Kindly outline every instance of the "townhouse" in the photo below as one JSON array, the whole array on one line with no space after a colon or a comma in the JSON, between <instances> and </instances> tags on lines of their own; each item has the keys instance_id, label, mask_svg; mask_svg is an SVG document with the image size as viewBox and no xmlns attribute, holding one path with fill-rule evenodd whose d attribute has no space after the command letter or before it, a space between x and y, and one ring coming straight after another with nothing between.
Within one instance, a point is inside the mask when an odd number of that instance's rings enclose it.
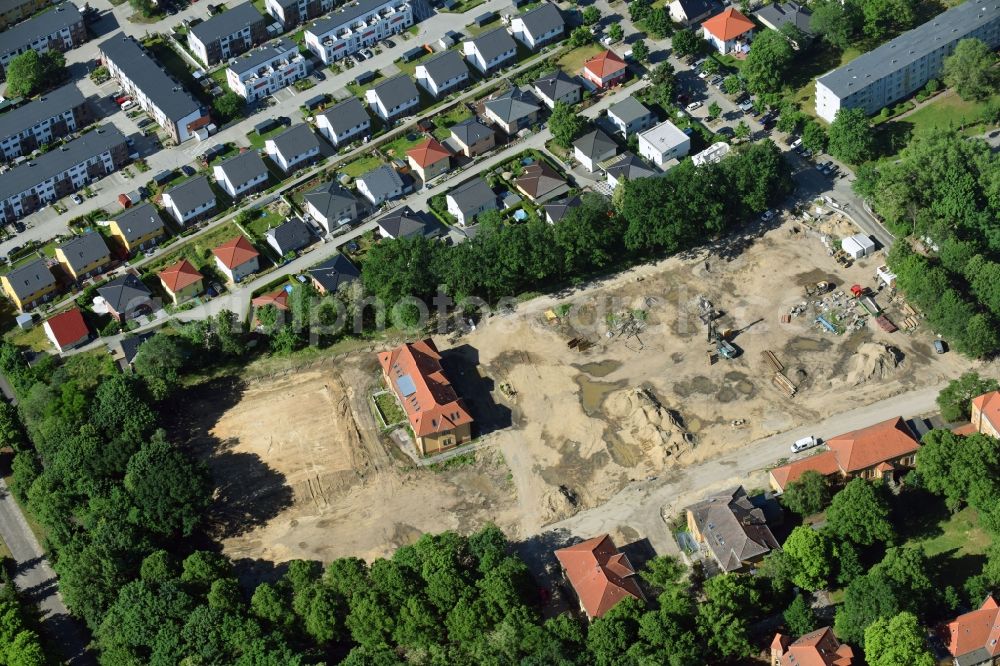
<instances>
[{"instance_id":1,"label":"townhouse","mask_svg":"<svg viewBox=\"0 0 1000 666\"><path fill-rule=\"evenodd\" d=\"M65 52L84 43L87 39L87 33L82 16L76 6L68 1L58 5L53 9L37 15L3 32L3 36L0 40L0 81L6 80L6 69L14 58L30 50L43 54L51 50Z\"/></svg>"},{"instance_id":2,"label":"townhouse","mask_svg":"<svg viewBox=\"0 0 1000 666\"><path fill-rule=\"evenodd\" d=\"M419 106L419 92L411 79L403 73L385 81L366 91L366 99L374 113L385 121L390 121L405 115L410 109L414 109Z\"/></svg>"},{"instance_id":3,"label":"townhouse","mask_svg":"<svg viewBox=\"0 0 1000 666\"><path fill-rule=\"evenodd\" d=\"M323 63L328 65L388 37L398 34L415 23L414 9L407 0L361 0L345 7L309 25L304 34L305 44Z\"/></svg>"},{"instance_id":4,"label":"townhouse","mask_svg":"<svg viewBox=\"0 0 1000 666\"><path fill-rule=\"evenodd\" d=\"M266 0L265 9L268 14L280 22L284 31L286 32L299 25L331 11L335 5L334 0Z\"/></svg>"},{"instance_id":5,"label":"townhouse","mask_svg":"<svg viewBox=\"0 0 1000 666\"><path fill-rule=\"evenodd\" d=\"M977 3L970 0L941 13L931 20L862 55L816 80L816 114L831 123L841 108L860 108L868 114L873 114L896 101L915 93L931 79L940 75L944 59L952 53L957 43L963 39L974 38L982 40L992 51L1000 47L1000 2Z\"/></svg>"},{"instance_id":6,"label":"townhouse","mask_svg":"<svg viewBox=\"0 0 1000 666\"><path fill-rule=\"evenodd\" d=\"M213 167L213 174L217 184L228 194L234 198L260 190L266 187L269 179L269 172L261 157L256 151L248 150Z\"/></svg>"},{"instance_id":7,"label":"townhouse","mask_svg":"<svg viewBox=\"0 0 1000 666\"><path fill-rule=\"evenodd\" d=\"M250 103L272 94L307 76L306 62L295 43L287 39L280 39L272 43L247 53L232 61L226 71L227 86Z\"/></svg>"},{"instance_id":8,"label":"townhouse","mask_svg":"<svg viewBox=\"0 0 1000 666\"><path fill-rule=\"evenodd\" d=\"M125 136L113 125L109 123L42 155L7 172L0 179L0 223L9 223L30 214L45 204L68 195L125 166L129 160L129 152Z\"/></svg>"},{"instance_id":9,"label":"townhouse","mask_svg":"<svg viewBox=\"0 0 1000 666\"><path fill-rule=\"evenodd\" d=\"M91 232L76 236L56 248L55 257L67 274L77 281L83 280L102 273L111 262L111 255L101 233Z\"/></svg>"},{"instance_id":10,"label":"townhouse","mask_svg":"<svg viewBox=\"0 0 1000 666\"><path fill-rule=\"evenodd\" d=\"M206 176L197 176L163 193L161 198L163 206L182 227L208 217L214 213L216 208L216 197Z\"/></svg>"},{"instance_id":11,"label":"townhouse","mask_svg":"<svg viewBox=\"0 0 1000 666\"><path fill-rule=\"evenodd\" d=\"M550 109L554 109L556 103L560 102L571 106L579 102L581 98L582 86L575 80L567 75L561 70L556 70L535 81L533 87L535 95Z\"/></svg>"},{"instance_id":12,"label":"townhouse","mask_svg":"<svg viewBox=\"0 0 1000 666\"><path fill-rule=\"evenodd\" d=\"M318 139L307 124L301 123L290 128L265 142L265 150L268 155L286 174L315 162L320 156L320 144Z\"/></svg>"},{"instance_id":13,"label":"townhouse","mask_svg":"<svg viewBox=\"0 0 1000 666\"><path fill-rule=\"evenodd\" d=\"M167 131L176 143L182 143L193 137L195 131L209 124L211 120L208 110L164 70L159 64L134 38L119 32L100 44L101 57L111 76L118 80L123 90L163 128Z\"/></svg>"},{"instance_id":14,"label":"townhouse","mask_svg":"<svg viewBox=\"0 0 1000 666\"><path fill-rule=\"evenodd\" d=\"M254 46L267 40L267 20L249 1L222 12L189 29L187 42L190 49L203 64L212 66L248 51Z\"/></svg>"},{"instance_id":15,"label":"townhouse","mask_svg":"<svg viewBox=\"0 0 1000 666\"><path fill-rule=\"evenodd\" d=\"M165 224L157 208L148 202L128 209L117 218L109 221L108 228L112 237L118 241L127 254L154 246L165 234Z\"/></svg>"},{"instance_id":16,"label":"townhouse","mask_svg":"<svg viewBox=\"0 0 1000 666\"><path fill-rule=\"evenodd\" d=\"M512 36L530 49L534 50L561 38L565 29L565 22L559 10L555 5L548 2L544 2L538 6L521 15L514 17L510 23Z\"/></svg>"},{"instance_id":17,"label":"townhouse","mask_svg":"<svg viewBox=\"0 0 1000 666\"><path fill-rule=\"evenodd\" d=\"M0 284L5 294L21 312L28 310L41 303L48 301L57 289L58 285L45 259L40 259L12 270L0 278Z\"/></svg>"},{"instance_id":18,"label":"townhouse","mask_svg":"<svg viewBox=\"0 0 1000 666\"><path fill-rule=\"evenodd\" d=\"M316 116L316 127L323 136L335 146L339 146L358 137L367 136L371 129L371 119L360 100L354 97L350 97L344 101L332 106Z\"/></svg>"},{"instance_id":19,"label":"townhouse","mask_svg":"<svg viewBox=\"0 0 1000 666\"><path fill-rule=\"evenodd\" d=\"M36 149L68 134L83 129L92 121L93 115L88 103L75 84L68 84L52 91L27 104L0 115L0 159L9 160L29 154Z\"/></svg>"},{"instance_id":20,"label":"townhouse","mask_svg":"<svg viewBox=\"0 0 1000 666\"><path fill-rule=\"evenodd\" d=\"M663 170L669 169L675 161L680 160L688 154L691 144L690 137L668 120L640 133L638 139L639 154Z\"/></svg>"},{"instance_id":21,"label":"townhouse","mask_svg":"<svg viewBox=\"0 0 1000 666\"><path fill-rule=\"evenodd\" d=\"M470 80L468 68L462 58L456 51L447 50L423 62L416 67L415 74L416 82L434 97L439 97L458 88Z\"/></svg>"},{"instance_id":22,"label":"townhouse","mask_svg":"<svg viewBox=\"0 0 1000 666\"><path fill-rule=\"evenodd\" d=\"M4 30L9 26L19 22L29 17L48 6L52 0L0 0L0 30Z\"/></svg>"},{"instance_id":23,"label":"townhouse","mask_svg":"<svg viewBox=\"0 0 1000 666\"><path fill-rule=\"evenodd\" d=\"M486 74L501 68L516 61L517 45L505 28L499 27L463 43L463 52L467 60L482 74Z\"/></svg>"}]
</instances>

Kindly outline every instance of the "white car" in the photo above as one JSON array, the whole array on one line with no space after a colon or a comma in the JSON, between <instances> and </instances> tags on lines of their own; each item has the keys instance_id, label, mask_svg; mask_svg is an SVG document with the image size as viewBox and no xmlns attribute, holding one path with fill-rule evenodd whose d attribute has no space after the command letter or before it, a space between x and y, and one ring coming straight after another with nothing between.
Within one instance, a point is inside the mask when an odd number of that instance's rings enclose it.
<instances>
[{"instance_id":1,"label":"white car","mask_svg":"<svg viewBox=\"0 0 1000 666\"><path fill-rule=\"evenodd\" d=\"M76 204L82 204L83 202L83 198L78 194L73 194L71 198Z\"/></svg>"},{"instance_id":2,"label":"white car","mask_svg":"<svg viewBox=\"0 0 1000 666\"><path fill-rule=\"evenodd\" d=\"M791 446L791 453L798 453L819 445L819 440L814 436L808 436L795 441Z\"/></svg>"},{"instance_id":3,"label":"white car","mask_svg":"<svg viewBox=\"0 0 1000 666\"><path fill-rule=\"evenodd\" d=\"M775 214L773 210L767 209L761 216L761 220L765 222L769 221L773 218Z\"/></svg>"},{"instance_id":4,"label":"white car","mask_svg":"<svg viewBox=\"0 0 1000 666\"><path fill-rule=\"evenodd\" d=\"M686 111L691 112L701 107L703 102L698 101L694 101L686 106Z\"/></svg>"}]
</instances>

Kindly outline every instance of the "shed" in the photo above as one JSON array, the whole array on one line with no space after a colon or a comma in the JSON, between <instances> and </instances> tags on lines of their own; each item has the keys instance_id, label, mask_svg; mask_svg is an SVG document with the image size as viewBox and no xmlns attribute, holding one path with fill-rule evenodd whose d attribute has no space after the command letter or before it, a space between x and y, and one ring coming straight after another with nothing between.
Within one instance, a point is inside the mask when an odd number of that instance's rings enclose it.
<instances>
[{"instance_id":1,"label":"shed","mask_svg":"<svg viewBox=\"0 0 1000 666\"><path fill-rule=\"evenodd\" d=\"M34 322L33 313L21 313L16 318L16 322L18 326L22 329L26 330L32 328Z\"/></svg>"},{"instance_id":2,"label":"shed","mask_svg":"<svg viewBox=\"0 0 1000 666\"><path fill-rule=\"evenodd\" d=\"M497 19L497 14L494 12L487 12L478 16L474 19L474 23L478 26L482 27Z\"/></svg>"},{"instance_id":3,"label":"shed","mask_svg":"<svg viewBox=\"0 0 1000 666\"><path fill-rule=\"evenodd\" d=\"M418 47L405 51L402 55L402 60L407 63L412 61L422 56L426 53L425 49L422 47Z\"/></svg>"},{"instance_id":4,"label":"shed","mask_svg":"<svg viewBox=\"0 0 1000 666\"><path fill-rule=\"evenodd\" d=\"M889 288L894 288L896 281L896 275L890 271L887 265L883 265L876 268L876 277Z\"/></svg>"},{"instance_id":5,"label":"shed","mask_svg":"<svg viewBox=\"0 0 1000 666\"><path fill-rule=\"evenodd\" d=\"M358 75L355 79L355 83L359 85L363 85L368 83L374 80L376 72L373 70L368 70Z\"/></svg>"},{"instance_id":6,"label":"shed","mask_svg":"<svg viewBox=\"0 0 1000 666\"><path fill-rule=\"evenodd\" d=\"M259 136L279 126L280 124L276 118L269 118L255 125L254 130Z\"/></svg>"},{"instance_id":7,"label":"shed","mask_svg":"<svg viewBox=\"0 0 1000 666\"><path fill-rule=\"evenodd\" d=\"M152 178L153 182L157 185L162 185L172 180L176 172L173 170L165 170L157 174Z\"/></svg>"},{"instance_id":8,"label":"shed","mask_svg":"<svg viewBox=\"0 0 1000 666\"><path fill-rule=\"evenodd\" d=\"M325 94L321 94L310 99L303 103L307 109L312 110L327 102L328 96Z\"/></svg>"},{"instance_id":9,"label":"shed","mask_svg":"<svg viewBox=\"0 0 1000 666\"><path fill-rule=\"evenodd\" d=\"M875 243L869 237L862 234L857 234L843 239L841 246L844 251L853 259L857 259L869 256L875 252Z\"/></svg>"}]
</instances>

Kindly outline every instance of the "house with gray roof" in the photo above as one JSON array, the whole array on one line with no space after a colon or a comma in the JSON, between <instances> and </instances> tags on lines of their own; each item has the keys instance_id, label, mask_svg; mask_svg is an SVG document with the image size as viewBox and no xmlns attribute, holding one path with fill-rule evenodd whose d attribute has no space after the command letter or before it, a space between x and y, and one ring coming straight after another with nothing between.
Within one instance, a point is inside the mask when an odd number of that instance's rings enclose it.
<instances>
[{"instance_id":1,"label":"house with gray roof","mask_svg":"<svg viewBox=\"0 0 1000 666\"><path fill-rule=\"evenodd\" d=\"M194 132L212 122L208 110L162 68L155 58L132 37L119 32L99 44L101 59L113 78L117 79L123 90L162 127L167 131L176 143L183 143L194 136Z\"/></svg>"},{"instance_id":2,"label":"house with gray roof","mask_svg":"<svg viewBox=\"0 0 1000 666\"><path fill-rule=\"evenodd\" d=\"M513 63L516 59L517 49L516 43L504 27L498 27L463 43L463 52L466 59L482 74L486 74Z\"/></svg>"},{"instance_id":3,"label":"house with gray roof","mask_svg":"<svg viewBox=\"0 0 1000 666\"><path fill-rule=\"evenodd\" d=\"M621 183L627 180L634 180L656 176L661 173L646 164L639 158L630 152L625 152L619 159L605 169L608 183L614 191Z\"/></svg>"},{"instance_id":4,"label":"house with gray roof","mask_svg":"<svg viewBox=\"0 0 1000 666\"><path fill-rule=\"evenodd\" d=\"M265 150L268 156L287 174L313 163L320 158L320 142L307 123L300 123L271 138L267 139L265 143Z\"/></svg>"},{"instance_id":5,"label":"house with gray roof","mask_svg":"<svg viewBox=\"0 0 1000 666\"><path fill-rule=\"evenodd\" d=\"M316 126L320 133L336 147L369 134L371 129L371 119L360 100L354 96L328 108L322 112L316 115Z\"/></svg>"},{"instance_id":6,"label":"house with gray roof","mask_svg":"<svg viewBox=\"0 0 1000 666\"><path fill-rule=\"evenodd\" d=\"M369 105L379 117L386 121L390 121L405 115L412 109L416 109L419 105L419 92L412 80L406 74L400 74L385 81L367 90L365 94Z\"/></svg>"},{"instance_id":7,"label":"house with gray roof","mask_svg":"<svg viewBox=\"0 0 1000 666\"><path fill-rule=\"evenodd\" d=\"M111 254L101 234L96 232L91 232L75 236L56 248L55 256L67 274L75 280L80 281L102 272L111 263Z\"/></svg>"},{"instance_id":8,"label":"house with gray roof","mask_svg":"<svg viewBox=\"0 0 1000 666\"><path fill-rule=\"evenodd\" d=\"M213 66L223 61L237 56L266 41L268 21L251 2L244 2L222 12L192 27L188 33L188 46L198 59L207 66Z\"/></svg>"},{"instance_id":9,"label":"house with gray roof","mask_svg":"<svg viewBox=\"0 0 1000 666\"><path fill-rule=\"evenodd\" d=\"M449 50L436 55L417 65L415 72L415 76L417 83L435 97L439 97L461 87L469 81L469 70L462 58L456 51Z\"/></svg>"},{"instance_id":10,"label":"house with gray roof","mask_svg":"<svg viewBox=\"0 0 1000 666\"><path fill-rule=\"evenodd\" d=\"M161 197L162 205L182 227L210 216L216 211L216 197L209 183L207 176L202 175L191 179L164 192Z\"/></svg>"},{"instance_id":11,"label":"house with gray roof","mask_svg":"<svg viewBox=\"0 0 1000 666\"><path fill-rule=\"evenodd\" d=\"M45 8L50 4L50 0L0 0L0 30L3 30L10 26L30 17L32 14Z\"/></svg>"},{"instance_id":12,"label":"house with gray roof","mask_svg":"<svg viewBox=\"0 0 1000 666\"><path fill-rule=\"evenodd\" d=\"M344 254L337 253L328 259L308 269L313 285L320 294L336 294L340 286L357 280L360 276L360 271Z\"/></svg>"},{"instance_id":13,"label":"house with gray roof","mask_svg":"<svg viewBox=\"0 0 1000 666\"><path fill-rule=\"evenodd\" d=\"M713 495L685 509L689 531L696 542L707 548L722 571L728 573L749 570L773 550L778 550L780 546L768 526L764 508L755 504L741 485L727 491Z\"/></svg>"},{"instance_id":14,"label":"house with gray roof","mask_svg":"<svg viewBox=\"0 0 1000 666\"><path fill-rule=\"evenodd\" d=\"M644 131L654 126L657 122L657 116L631 95L623 100L612 105L608 108L607 115L609 122L626 138Z\"/></svg>"},{"instance_id":15,"label":"house with gray roof","mask_svg":"<svg viewBox=\"0 0 1000 666\"><path fill-rule=\"evenodd\" d=\"M63 2L52 9L38 14L4 31L0 40L0 81L5 80L7 67L14 58L30 50L34 50L41 55L51 50L65 52L84 43L87 39L87 33L82 16L76 6L70 2Z\"/></svg>"},{"instance_id":16,"label":"house with gray roof","mask_svg":"<svg viewBox=\"0 0 1000 666\"><path fill-rule=\"evenodd\" d=\"M359 192L374 206L379 206L386 201L402 197L404 190L404 184L399 174L391 166L383 165L364 174L357 179L356 186Z\"/></svg>"},{"instance_id":17,"label":"house with gray roof","mask_svg":"<svg viewBox=\"0 0 1000 666\"><path fill-rule=\"evenodd\" d=\"M474 118L470 118L450 128L451 134L449 141L455 145L461 153L470 158L484 153L495 147L496 143L495 131Z\"/></svg>"},{"instance_id":18,"label":"house with gray roof","mask_svg":"<svg viewBox=\"0 0 1000 666\"><path fill-rule=\"evenodd\" d=\"M49 300L57 289L58 285L45 259L41 258L35 261L11 270L6 275L0 276L0 283L6 296L12 301L19 310L23 312L41 303Z\"/></svg>"},{"instance_id":19,"label":"house with gray roof","mask_svg":"<svg viewBox=\"0 0 1000 666\"><path fill-rule=\"evenodd\" d=\"M574 78L557 69L545 75L534 82L533 89L536 97L544 103L548 108L553 109L557 102L572 106L580 101L582 92L582 85Z\"/></svg>"},{"instance_id":20,"label":"house with gray roof","mask_svg":"<svg viewBox=\"0 0 1000 666\"><path fill-rule=\"evenodd\" d=\"M673 21L685 26L695 26L711 16L722 11L722 6L715 0L673 0L668 5L668 12Z\"/></svg>"},{"instance_id":21,"label":"house with gray roof","mask_svg":"<svg viewBox=\"0 0 1000 666\"><path fill-rule=\"evenodd\" d=\"M947 10L921 25L908 31L817 79L815 105L818 116L831 123L841 108L859 108L868 114L873 114L901 99L917 93L929 80L940 76L944 59L951 54L959 41L970 38L981 39L992 51L1000 47L1000 2L977 3L969 0Z\"/></svg>"},{"instance_id":22,"label":"house with gray roof","mask_svg":"<svg viewBox=\"0 0 1000 666\"><path fill-rule=\"evenodd\" d=\"M298 252L312 244L315 239L308 226L300 219L296 217L287 220L279 226L269 229L265 234L266 241L281 257Z\"/></svg>"},{"instance_id":23,"label":"house with gray roof","mask_svg":"<svg viewBox=\"0 0 1000 666\"><path fill-rule=\"evenodd\" d=\"M513 87L507 91L484 103L484 115L509 135L515 134L522 129L526 128L537 122L541 108L537 100L531 92L524 91L517 87Z\"/></svg>"},{"instance_id":24,"label":"house with gray roof","mask_svg":"<svg viewBox=\"0 0 1000 666\"><path fill-rule=\"evenodd\" d=\"M442 231L441 225L422 213L416 213L408 206L403 206L394 209L389 213L377 221L377 233L380 238L398 239L420 235L429 238L438 237Z\"/></svg>"},{"instance_id":25,"label":"house with gray roof","mask_svg":"<svg viewBox=\"0 0 1000 666\"><path fill-rule=\"evenodd\" d=\"M446 196L447 209L449 213L455 217L461 225L465 226L471 224L477 215L490 210L498 210L497 195L481 177L477 177L449 191Z\"/></svg>"},{"instance_id":26,"label":"house with gray roof","mask_svg":"<svg viewBox=\"0 0 1000 666\"><path fill-rule=\"evenodd\" d=\"M322 184L306 193L303 198L306 213L328 233L332 232L354 222L359 219L359 208L357 199L354 195L334 180Z\"/></svg>"},{"instance_id":27,"label":"house with gray roof","mask_svg":"<svg viewBox=\"0 0 1000 666\"><path fill-rule=\"evenodd\" d=\"M144 203L137 206L132 206L115 219L110 221L108 226L112 236L117 238L128 254L156 244L165 234L165 224L158 210L151 203Z\"/></svg>"},{"instance_id":28,"label":"house with gray roof","mask_svg":"<svg viewBox=\"0 0 1000 666\"><path fill-rule=\"evenodd\" d=\"M793 26L802 37L790 40L794 48L798 49L807 45L812 39L811 19L812 13L808 8L796 2L785 2L768 4L753 12L752 16L760 23L771 30L782 32L785 26Z\"/></svg>"},{"instance_id":29,"label":"house with gray roof","mask_svg":"<svg viewBox=\"0 0 1000 666\"><path fill-rule=\"evenodd\" d=\"M547 203L543 207L546 221L550 224L555 224L565 217L568 211L581 205L582 201L580 195L575 195Z\"/></svg>"},{"instance_id":30,"label":"house with gray roof","mask_svg":"<svg viewBox=\"0 0 1000 666\"><path fill-rule=\"evenodd\" d=\"M618 145L604 132L598 129L590 132L577 139L573 144L574 154L575 159L589 171L594 172L598 170L600 163L615 156L618 151Z\"/></svg>"},{"instance_id":31,"label":"house with gray roof","mask_svg":"<svg viewBox=\"0 0 1000 666\"><path fill-rule=\"evenodd\" d=\"M97 289L97 293L104 301L111 316L121 324L152 313L154 309L152 294L142 281L132 273L127 273L103 285Z\"/></svg>"},{"instance_id":32,"label":"house with gray roof","mask_svg":"<svg viewBox=\"0 0 1000 666\"><path fill-rule=\"evenodd\" d=\"M347 57L365 47L370 47L391 36L399 34L414 24L417 17L414 4L407 0L360 0L349 4L342 4L339 9L308 25L304 33L304 44L326 65Z\"/></svg>"},{"instance_id":33,"label":"house with gray roof","mask_svg":"<svg viewBox=\"0 0 1000 666\"><path fill-rule=\"evenodd\" d=\"M559 10L555 4L543 1L540 5L516 17L511 20L511 30L513 37L530 49L534 50L561 38L565 30L565 22Z\"/></svg>"},{"instance_id":34,"label":"house with gray roof","mask_svg":"<svg viewBox=\"0 0 1000 666\"><path fill-rule=\"evenodd\" d=\"M246 151L213 167L213 175L218 185L233 198L264 189L267 185L269 178L269 171L259 154L253 150Z\"/></svg>"},{"instance_id":35,"label":"house with gray roof","mask_svg":"<svg viewBox=\"0 0 1000 666\"><path fill-rule=\"evenodd\" d=\"M71 83L44 94L35 100L0 115L0 160L10 160L23 155L28 155L36 149L72 132L82 130L94 119L89 104L75 84Z\"/></svg>"}]
</instances>

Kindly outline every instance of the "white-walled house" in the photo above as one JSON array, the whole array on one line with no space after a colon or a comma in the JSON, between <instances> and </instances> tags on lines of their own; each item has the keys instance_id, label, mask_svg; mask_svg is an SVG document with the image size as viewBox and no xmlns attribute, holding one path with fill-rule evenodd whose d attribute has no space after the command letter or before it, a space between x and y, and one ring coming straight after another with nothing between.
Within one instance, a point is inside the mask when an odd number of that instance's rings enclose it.
<instances>
[{"instance_id":1,"label":"white-walled house","mask_svg":"<svg viewBox=\"0 0 1000 666\"><path fill-rule=\"evenodd\" d=\"M320 142L307 124L301 123L290 128L265 142L265 151L286 174L290 172L310 164L320 157Z\"/></svg>"},{"instance_id":2,"label":"white-walled house","mask_svg":"<svg viewBox=\"0 0 1000 666\"><path fill-rule=\"evenodd\" d=\"M252 149L213 167L213 175L218 185L233 198L259 190L267 184L269 177L269 171L258 153Z\"/></svg>"},{"instance_id":3,"label":"white-walled house","mask_svg":"<svg viewBox=\"0 0 1000 666\"><path fill-rule=\"evenodd\" d=\"M514 17L511 21L511 32L514 38L533 50L559 39L565 31L565 21L556 5L548 2L544 2L538 6L521 15Z\"/></svg>"},{"instance_id":4,"label":"white-walled house","mask_svg":"<svg viewBox=\"0 0 1000 666\"><path fill-rule=\"evenodd\" d=\"M704 38L711 43L712 47L721 54L725 55L747 49L754 33L756 26L749 18L733 7L729 7L722 12L710 18L702 24Z\"/></svg>"},{"instance_id":5,"label":"white-walled house","mask_svg":"<svg viewBox=\"0 0 1000 666\"><path fill-rule=\"evenodd\" d=\"M260 267L259 262L259 254L252 244L242 234L211 250L215 257L216 266L231 282L238 283L249 275L258 271Z\"/></svg>"},{"instance_id":6,"label":"white-walled house","mask_svg":"<svg viewBox=\"0 0 1000 666\"><path fill-rule=\"evenodd\" d=\"M690 137L668 120L638 135L638 146L640 155L662 169L669 168L668 163L672 160L680 160L688 154L691 144Z\"/></svg>"},{"instance_id":7,"label":"white-walled house","mask_svg":"<svg viewBox=\"0 0 1000 666\"><path fill-rule=\"evenodd\" d=\"M335 146L339 146L356 138L367 135L371 129L371 119L360 100L352 96L342 102L332 106L316 116L316 126L320 133Z\"/></svg>"},{"instance_id":8,"label":"white-walled house","mask_svg":"<svg viewBox=\"0 0 1000 666\"><path fill-rule=\"evenodd\" d=\"M216 210L216 197L210 186L207 176L202 175L191 179L163 193L161 199L163 208L168 211L178 224L184 226L209 216Z\"/></svg>"},{"instance_id":9,"label":"white-walled house","mask_svg":"<svg viewBox=\"0 0 1000 666\"><path fill-rule=\"evenodd\" d=\"M513 63L516 57L517 45L505 28L499 27L463 43L463 52L466 58L480 73L485 74Z\"/></svg>"},{"instance_id":10,"label":"white-walled house","mask_svg":"<svg viewBox=\"0 0 1000 666\"><path fill-rule=\"evenodd\" d=\"M327 65L347 57L388 37L402 32L414 24L415 15L411 4L405 0L361 0L353 4L347 4L323 18L312 23L304 31L305 46Z\"/></svg>"},{"instance_id":11,"label":"white-walled house","mask_svg":"<svg viewBox=\"0 0 1000 666\"><path fill-rule=\"evenodd\" d=\"M371 109L383 120L390 121L405 115L411 110L419 107L419 92L411 79L403 73L385 81L366 91L365 95Z\"/></svg>"},{"instance_id":12,"label":"white-walled house","mask_svg":"<svg viewBox=\"0 0 1000 666\"><path fill-rule=\"evenodd\" d=\"M464 226L471 224L477 215L484 212L498 209L497 196L482 178L477 177L449 191L446 197L447 210Z\"/></svg>"},{"instance_id":13,"label":"white-walled house","mask_svg":"<svg viewBox=\"0 0 1000 666\"><path fill-rule=\"evenodd\" d=\"M469 73L467 65L455 50L447 50L421 63L416 67L415 76L417 83L436 98L458 88L469 81Z\"/></svg>"}]
</instances>

